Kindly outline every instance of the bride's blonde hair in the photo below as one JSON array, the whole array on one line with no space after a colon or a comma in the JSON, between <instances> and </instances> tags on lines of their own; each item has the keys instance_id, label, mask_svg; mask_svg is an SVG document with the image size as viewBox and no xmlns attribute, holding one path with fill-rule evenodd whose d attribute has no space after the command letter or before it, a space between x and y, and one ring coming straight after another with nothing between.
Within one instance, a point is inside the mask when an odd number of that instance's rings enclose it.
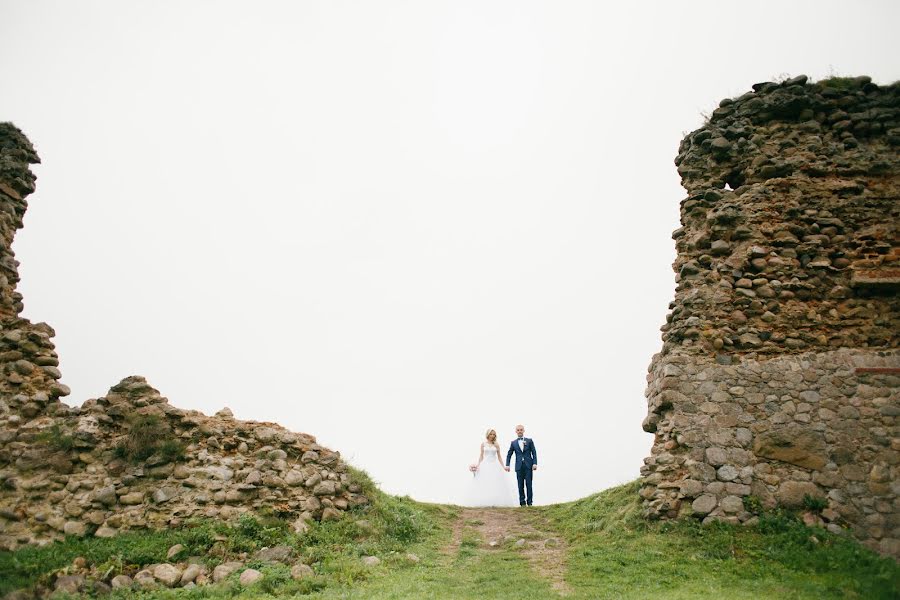
<instances>
[{"instance_id":1,"label":"bride's blonde hair","mask_svg":"<svg viewBox=\"0 0 900 600\"><path fill-rule=\"evenodd\" d=\"M497 435L495 430L493 429L489 429L486 433L486 438L489 442L494 443L496 443ZM491 439L492 434L493 435L493 439Z\"/></svg>"}]
</instances>

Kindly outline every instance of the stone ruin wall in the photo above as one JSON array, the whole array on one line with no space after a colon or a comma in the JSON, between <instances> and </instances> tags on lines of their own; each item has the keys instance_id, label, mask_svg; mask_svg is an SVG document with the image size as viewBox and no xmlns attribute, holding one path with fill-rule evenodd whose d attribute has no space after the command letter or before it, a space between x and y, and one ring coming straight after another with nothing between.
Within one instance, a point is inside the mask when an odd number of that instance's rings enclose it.
<instances>
[{"instance_id":1,"label":"stone ruin wall","mask_svg":"<svg viewBox=\"0 0 900 600\"><path fill-rule=\"evenodd\" d=\"M195 517L229 518L248 511L264 512L292 519L296 529L303 530L309 520L338 518L348 508L369 503L338 454L317 444L313 436L289 431L277 425L236 420L226 408L213 416L174 407L141 377L128 377L112 388L105 397L88 400L76 408L59 401L71 391L60 382L59 361L52 342L54 330L45 323L34 324L19 316L23 309L22 297L15 289L19 279L11 242L22 224L28 197L35 189L35 178L28 165L40 161L29 140L10 123L0 123L0 350L0 549L10 550L25 544L49 542L67 535L109 537L128 529L173 527ZM158 453L138 462L117 457L114 448L123 442L136 418L151 415L183 446L183 454L174 460Z\"/></svg>"},{"instance_id":2,"label":"stone ruin wall","mask_svg":"<svg viewBox=\"0 0 900 600\"><path fill-rule=\"evenodd\" d=\"M900 298L900 85L878 86L865 77L812 84L802 76L780 83L761 83L739 98L723 100L705 125L683 139L675 162L688 196L681 202L681 226L676 232L676 294L663 328L663 350L650 362L647 393L649 411L642 428L656 434L650 456L644 460L641 494L646 515L654 519L686 516L737 523L754 523L753 503L803 509L806 495L826 501L826 509L804 513L804 519L837 533L846 531L878 551L900 558Z\"/></svg>"}]
</instances>

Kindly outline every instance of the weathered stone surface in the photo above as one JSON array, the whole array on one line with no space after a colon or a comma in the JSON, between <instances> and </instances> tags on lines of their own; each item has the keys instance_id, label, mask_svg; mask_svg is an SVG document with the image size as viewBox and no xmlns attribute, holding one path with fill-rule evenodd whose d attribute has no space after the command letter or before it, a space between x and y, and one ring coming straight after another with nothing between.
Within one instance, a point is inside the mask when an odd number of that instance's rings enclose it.
<instances>
[{"instance_id":1,"label":"weathered stone surface","mask_svg":"<svg viewBox=\"0 0 900 600\"><path fill-rule=\"evenodd\" d=\"M179 582L181 586L184 586L195 581L204 571L203 566L193 563L186 566L182 574Z\"/></svg>"},{"instance_id":2,"label":"weathered stone surface","mask_svg":"<svg viewBox=\"0 0 900 600\"><path fill-rule=\"evenodd\" d=\"M78 521L67 521L64 525L63 530L65 535L78 537L82 537L86 535L87 531L87 527L85 523Z\"/></svg>"},{"instance_id":3,"label":"weathered stone surface","mask_svg":"<svg viewBox=\"0 0 900 600\"><path fill-rule=\"evenodd\" d=\"M297 580L307 578L314 577L315 574L313 569L309 566L305 564L300 563L293 566L290 572L293 579Z\"/></svg>"},{"instance_id":4,"label":"weathered stone surface","mask_svg":"<svg viewBox=\"0 0 900 600\"><path fill-rule=\"evenodd\" d=\"M113 506L117 501L116 491L114 486L107 486L102 488L101 488L95 493L94 500L108 506Z\"/></svg>"},{"instance_id":5,"label":"weathered stone surface","mask_svg":"<svg viewBox=\"0 0 900 600\"><path fill-rule=\"evenodd\" d=\"M378 557L374 556L364 556L361 560L362 564L368 567L372 567L377 566L382 562Z\"/></svg>"},{"instance_id":6,"label":"weathered stone surface","mask_svg":"<svg viewBox=\"0 0 900 600\"><path fill-rule=\"evenodd\" d=\"M736 513L744 510L743 502L741 498L737 496L731 495L722 499L719 504L724 512L729 513Z\"/></svg>"},{"instance_id":7,"label":"weathered stone surface","mask_svg":"<svg viewBox=\"0 0 900 600\"><path fill-rule=\"evenodd\" d=\"M239 562L227 562L216 566L213 570L212 575L212 581L217 583L226 579L233 573L234 573L244 565Z\"/></svg>"},{"instance_id":8,"label":"weathered stone surface","mask_svg":"<svg viewBox=\"0 0 900 600\"><path fill-rule=\"evenodd\" d=\"M702 482L690 479L687 479L680 482L680 488L681 494L687 497L696 497L702 492L703 488Z\"/></svg>"},{"instance_id":9,"label":"weathered stone surface","mask_svg":"<svg viewBox=\"0 0 900 600\"><path fill-rule=\"evenodd\" d=\"M148 569L142 569L135 574L133 581L133 583L142 589L151 589L158 588L159 584L153 575L152 571Z\"/></svg>"},{"instance_id":10,"label":"weathered stone surface","mask_svg":"<svg viewBox=\"0 0 900 600\"><path fill-rule=\"evenodd\" d=\"M123 495L119 498L120 502L124 505L137 505L142 503L144 499L144 492L132 492Z\"/></svg>"},{"instance_id":11,"label":"weathered stone surface","mask_svg":"<svg viewBox=\"0 0 900 600\"><path fill-rule=\"evenodd\" d=\"M118 534L118 530L109 526L109 525L104 523L95 531L94 536L101 538L110 538L114 537Z\"/></svg>"},{"instance_id":12,"label":"weathered stone surface","mask_svg":"<svg viewBox=\"0 0 900 600\"><path fill-rule=\"evenodd\" d=\"M267 562L287 563L292 555L293 553L293 548L286 545L280 545L269 548L264 548L256 552L254 556L254 559Z\"/></svg>"},{"instance_id":13,"label":"weathered stone surface","mask_svg":"<svg viewBox=\"0 0 900 600\"><path fill-rule=\"evenodd\" d=\"M681 227L672 235L677 249L675 298L662 329L663 348L651 361L647 386L648 413L642 427L655 434L653 447L641 470L644 479L640 493L647 517L670 518L691 514L706 521L753 522L755 516L741 505L751 495L769 509L777 504L800 508L805 494L827 497L828 528L849 532L880 552L900 548L900 487L896 486L900 431L900 285L900 114L900 85L835 87L798 77L781 84L756 85L754 91L724 103L703 127L683 139L675 162L687 194L681 205Z\"/></svg>"},{"instance_id":14,"label":"weathered stone surface","mask_svg":"<svg viewBox=\"0 0 900 600\"><path fill-rule=\"evenodd\" d=\"M58 577L54 585L54 590L58 592L72 594L76 594L84 588L85 584L85 580L84 576L75 574L77 575L65 575Z\"/></svg>"},{"instance_id":15,"label":"weathered stone surface","mask_svg":"<svg viewBox=\"0 0 900 600\"><path fill-rule=\"evenodd\" d=\"M777 498L782 505L791 508L798 508L803 506L804 497L808 495L815 498L823 498L824 496L820 489L814 483L808 482L787 481L780 485L776 494Z\"/></svg>"},{"instance_id":16,"label":"weathered stone surface","mask_svg":"<svg viewBox=\"0 0 900 600\"><path fill-rule=\"evenodd\" d=\"M287 485L294 487L303 484L305 477L302 472L296 470L292 470L285 476L284 480Z\"/></svg>"},{"instance_id":17,"label":"weathered stone surface","mask_svg":"<svg viewBox=\"0 0 900 600\"><path fill-rule=\"evenodd\" d=\"M165 563L156 566L153 570L153 577L167 587L173 587L180 582L183 573L181 569L174 565Z\"/></svg>"},{"instance_id":18,"label":"weathered stone surface","mask_svg":"<svg viewBox=\"0 0 900 600\"><path fill-rule=\"evenodd\" d=\"M316 485L313 490L313 494L317 496L326 496L335 494L336 490L336 486L335 482L328 480L330 481L323 481Z\"/></svg>"},{"instance_id":19,"label":"weathered stone surface","mask_svg":"<svg viewBox=\"0 0 900 600\"><path fill-rule=\"evenodd\" d=\"M240 574L239 581L242 586L249 586L254 584L258 582L263 579L263 575L260 571L253 569L246 569Z\"/></svg>"},{"instance_id":20,"label":"weathered stone surface","mask_svg":"<svg viewBox=\"0 0 900 600\"><path fill-rule=\"evenodd\" d=\"M712 511L717 506L717 499L714 495L706 494L695 499L691 506L694 513L698 515L705 515Z\"/></svg>"},{"instance_id":21,"label":"weathered stone surface","mask_svg":"<svg viewBox=\"0 0 900 600\"><path fill-rule=\"evenodd\" d=\"M322 514L322 521L332 521L339 520L343 514L338 509L331 507L324 507Z\"/></svg>"},{"instance_id":22,"label":"weathered stone surface","mask_svg":"<svg viewBox=\"0 0 900 600\"><path fill-rule=\"evenodd\" d=\"M789 463L810 469L819 470L823 468L828 461L826 444L822 433L797 426L791 426L760 433L754 441L753 451L758 456Z\"/></svg>"},{"instance_id":23,"label":"weathered stone surface","mask_svg":"<svg viewBox=\"0 0 900 600\"><path fill-rule=\"evenodd\" d=\"M132 578L127 575L121 574L112 578L110 582L112 589L131 589L133 583Z\"/></svg>"}]
</instances>

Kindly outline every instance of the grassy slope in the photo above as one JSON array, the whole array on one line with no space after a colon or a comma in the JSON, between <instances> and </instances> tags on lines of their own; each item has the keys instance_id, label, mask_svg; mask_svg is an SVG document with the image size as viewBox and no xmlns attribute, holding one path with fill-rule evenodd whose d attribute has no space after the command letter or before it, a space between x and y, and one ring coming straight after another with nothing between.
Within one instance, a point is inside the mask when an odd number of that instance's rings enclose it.
<instances>
[{"instance_id":1,"label":"grassy slope","mask_svg":"<svg viewBox=\"0 0 900 600\"><path fill-rule=\"evenodd\" d=\"M113 595L118 597L169 598L253 598L276 597L386 599L390 598L479 599L519 597L542 598L554 597L546 582L535 577L514 547L486 551L469 532L456 553L447 553L451 527L459 512L453 507L421 504L380 494L369 484L370 493L377 499L362 517L374 525L375 534L363 534L351 519L318 525L304 536L295 536L275 520L268 524L246 519L234 527L205 522L181 530L123 535L113 539L70 540L63 543L0 554L0 593L37 581L81 555L102 569L127 569L127 564L161 562L172 543L186 544L185 556L221 551L231 554L279 543L293 544L315 569L316 577L298 582L291 581L286 566L253 564L266 574L266 581L250 590L240 590L235 575L226 586ZM550 522L570 544L567 580L578 598L895 598L900 585L900 569L894 561L878 557L852 541L815 531L785 517L765 517L760 527L700 526L693 522L648 524L639 518L636 481L572 503L531 509L527 517ZM384 563L370 570L361 565L358 557L371 554L381 557ZM405 558L406 552L414 552L423 559L416 565Z\"/></svg>"},{"instance_id":2,"label":"grassy slope","mask_svg":"<svg viewBox=\"0 0 900 600\"><path fill-rule=\"evenodd\" d=\"M584 597L647 598L657 597L670 599L716 597L739 598L896 598L900 583L900 569L893 560L880 557L851 540L830 534L821 529L811 530L795 519L782 515L765 515L757 528L721 525L703 526L692 520L670 523L649 523L640 518L637 497L638 485L636 481L575 502L541 509L572 544L568 580Z\"/></svg>"}]
</instances>

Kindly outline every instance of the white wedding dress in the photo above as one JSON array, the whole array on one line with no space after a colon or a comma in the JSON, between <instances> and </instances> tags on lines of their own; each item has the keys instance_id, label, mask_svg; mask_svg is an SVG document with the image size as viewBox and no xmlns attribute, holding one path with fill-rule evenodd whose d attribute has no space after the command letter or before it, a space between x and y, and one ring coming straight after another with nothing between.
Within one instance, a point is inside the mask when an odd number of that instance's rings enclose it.
<instances>
[{"instance_id":1,"label":"white wedding dress","mask_svg":"<svg viewBox=\"0 0 900 600\"><path fill-rule=\"evenodd\" d=\"M514 474L505 471L498 461L498 449L493 445L486 443L482 443L483 459L474 475L469 474L470 481L465 496L465 506L480 507L501 507L518 506L518 499Z\"/></svg>"}]
</instances>

